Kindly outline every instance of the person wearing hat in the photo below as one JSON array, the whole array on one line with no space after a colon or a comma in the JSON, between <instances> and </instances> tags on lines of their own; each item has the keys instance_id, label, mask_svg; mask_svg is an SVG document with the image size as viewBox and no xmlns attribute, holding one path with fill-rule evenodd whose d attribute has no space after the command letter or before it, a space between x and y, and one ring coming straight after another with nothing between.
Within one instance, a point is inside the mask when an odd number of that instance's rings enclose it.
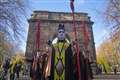
<instances>
[{"instance_id":1,"label":"person wearing hat","mask_svg":"<svg viewBox=\"0 0 120 80\"><path fill-rule=\"evenodd\" d=\"M70 42L66 37L65 29L63 24L59 24L58 29L57 36L52 42L52 50L51 65L51 73L50 80L74 80L73 77L73 55Z\"/></svg>"}]
</instances>

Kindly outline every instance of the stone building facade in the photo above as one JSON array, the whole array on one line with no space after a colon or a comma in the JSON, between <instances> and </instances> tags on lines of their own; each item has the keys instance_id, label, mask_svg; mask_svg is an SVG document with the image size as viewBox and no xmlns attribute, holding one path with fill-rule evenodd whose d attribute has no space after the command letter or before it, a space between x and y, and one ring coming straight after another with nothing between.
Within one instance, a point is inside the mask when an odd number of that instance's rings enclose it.
<instances>
[{"instance_id":1,"label":"stone building facade","mask_svg":"<svg viewBox=\"0 0 120 80\"><path fill-rule=\"evenodd\" d=\"M55 34L59 24L60 23L64 24L65 26L66 31L72 42L74 38L73 33L73 26L71 13L65 12L58 12L42 11L34 11L32 15L31 14L31 18L27 21L29 22L29 27L27 43L26 51L25 55L27 59L32 59L33 52L35 49L35 27L37 24L36 22L38 18L40 22L41 31L40 36L41 41L40 39L40 49L44 51L46 44L47 40L52 39ZM93 23L90 19L90 18L87 13L83 13L80 12L76 13L75 14L75 21L77 29L79 44L80 44L80 49L81 51L85 50L84 48L83 37L84 39L82 28L84 26L83 23L83 21L86 27L89 32L88 31L89 35L89 58L91 61L96 63L96 57L95 46L93 34L93 30L92 27Z\"/></svg>"}]
</instances>

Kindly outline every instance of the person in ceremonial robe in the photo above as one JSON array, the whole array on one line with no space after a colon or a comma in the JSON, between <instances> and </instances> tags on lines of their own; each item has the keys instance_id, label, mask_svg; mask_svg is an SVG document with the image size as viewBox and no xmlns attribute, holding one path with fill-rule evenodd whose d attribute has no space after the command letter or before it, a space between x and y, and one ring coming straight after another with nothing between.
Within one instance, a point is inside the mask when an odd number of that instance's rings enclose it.
<instances>
[{"instance_id":1,"label":"person in ceremonial robe","mask_svg":"<svg viewBox=\"0 0 120 80\"><path fill-rule=\"evenodd\" d=\"M63 24L59 24L57 32L57 36L52 42L52 49L51 64L51 73L50 80L74 80L73 69L74 68L73 65L73 55L71 46L70 41L66 38L66 34L64 25Z\"/></svg>"}]
</instances>

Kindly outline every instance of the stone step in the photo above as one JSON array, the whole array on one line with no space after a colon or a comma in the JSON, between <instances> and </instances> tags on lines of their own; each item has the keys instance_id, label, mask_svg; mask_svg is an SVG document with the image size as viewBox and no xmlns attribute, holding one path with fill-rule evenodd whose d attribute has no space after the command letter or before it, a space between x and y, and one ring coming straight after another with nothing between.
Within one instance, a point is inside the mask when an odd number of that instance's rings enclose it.
<instances>
[{"instance_id":1,"label":"stone step","mask_svg":"<svg viewBox=\"0 0 120 80\"><path fill-rule=\"evenodd\" d=\"M94 80L120 80L120 79L91 79Z\"/></svg>"},{"instance_id":2,"label":"stone step","mask_svg":"<svg viewBox=\"0 0 120 80\"><path fill-rule=\"evenodd\" d=\"M99 75L95 75L94 76L93 75L94 79L91 80L120 80L120 75L116 74L118 75L108 74L103 74ZM30 77L26 76L24 76L20 75L20 79L18 80L30 80Z\"/></svg>"},{"instance_id":3,"label":"stone step","mask_svg":"<svg viewBox=\"0 0 120 80\"><path fill-rule=\"evenodd\" d=\"M94 75L94 79L92 80L120 80L120 75L107 74L102 74L100 75Z\"/></svg>"}]
</instances>

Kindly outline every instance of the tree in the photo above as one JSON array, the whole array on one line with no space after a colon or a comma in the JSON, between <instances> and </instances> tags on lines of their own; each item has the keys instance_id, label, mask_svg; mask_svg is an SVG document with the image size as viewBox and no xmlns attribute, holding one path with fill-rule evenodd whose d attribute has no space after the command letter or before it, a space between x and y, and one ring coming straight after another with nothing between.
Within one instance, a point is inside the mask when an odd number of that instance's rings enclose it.
<instances>
[{"instance_id":1,"label":"tree","mask_svg":"<svg viewBox=\"0 0 120 80\"><path fill-rule=\"evenodd\" d=\"M112 70L109 68L111 68L115 65L119 65L120 58L120 54L116 52L118 51L116 51L117 45L113 45L118 43L116 42L119 40L115 40L117 41L113 43L112 41L113 39L114 38L110 39L112 38L106 40L98 47L97 54L97 60L98 64L104 65L106 70L107 70L108 72Z\"/></svg>"},{"instance_id":2,"label":"tree","mask_svg":"<svg viewBox=\"0 0 120 80\"><path fill-rule=\"evenodd\" d=\"M11 57L13 54L13 46L10 42L6 41L2 42L0 42L0 46L1 44L0 49L0 66L1 66L5 57L6 56Z\"/></svg>"},{"instance_id":3,"label":"tree","mask_svg":"<svg viewBox=\"0 0 120 80\"><path fill-rule=\"evenodd\" d=\"M106 42L103 42L99 47L97 50L97 63L102 65L105 72L110 72L110 66L109 57L108 59L109 55L108 54L110 53L108 53L106 48L107 44Z\"/></svg>"},{"instance_id":4,"label":"tree","mask_svg":"<svg viewBox=\"0 0 120 80\"><path fill-rule=\"evenodd\" d=\"M0 0L0 31L3 31L5 33L6 37L6 38L14 40L17 39L17 40L21 38L23 35L22 35L24 31L25 27L24 29L24 26L22 26L23 21L22 23L23 17L25 17L26 11L26 6L27 6L25 1L27 0Z\"/></svg>"},{"instance_id":5,"label":"tree","mask_svg":"<svg viewBox=\"0 0 120 80\"><path fill-rule=\"evenodd\" d=\"M25 62L24 64L25 60L24 54L20 54L24 52L16 52L16 53L13 57L12 55L11 61L10 65L11 64L10 70L10 74L14 74L14 70L16 66L16 64L20 64L20 74L22 70L23 72L24 66Z\"/></svg>"},{"instance_id":6,"label":"tree","mask_svg":"<svg viewBox=\"0 0 120 80\"><path fill-rule=\"evenodd\" d=\"M11 57L13 55L14 51L13 47L15 46L3 37L5 37L5 34L2 32L0 32L0 67L3 61L5 56Z\"/></svg>"},{"instance_id":7,"label":"tree","mask_svg":"<svg viewBox=\"0 0 120 80\"><path fill-rule=\"evenodd\" d=\"M107 6L105 11L104 14L105 12L105 17L108 22L111 26L111 27L116 29L119 28L120 28L120 0L108 0Z\"/></svg>"},{"instance_id":8,"label":"tree","mask_svg":"<svg viewBox=\"0 0 120 80\"><path fill-rule=\"evenodd\" d=\"M116 59L118 59L119 66L120 64L120 34L119 36L120 32L120 28L113 33L112 34L110 37L110 38L112 45L113 48L116 54L115 53Z\"/></svg>"},{"instance_id":9,"label":"tree","mask_svg":"<svg viewBox=\"0 0 120 80\"><path fill-rule=\"evenodd\" d=\"M24 63L25 58L23 53L22 52L18 52L12 57L11 61L15 66L15 63L21 62Z\"/></svg>"},{"instance_id":10,"label":"tree","mask_svg":"<svg viewBox=\"0 0 120 80\"><path fill-rule=\"evenodd\" d=\"M109 39L105 40L106 41L102 43L99 48L97 52L98 53L97 55L97 59L98 63L104 64L105 63L111 67L112 67L112 65L120 64L119 63L120 58L119 60L120 56L120 54L118 54L120 51L118 49L119 49L120 43L120 35L119 37L120 29L120 0L108 0L107 2L107 6L105 10L104 11L104 16L109 25L110 31L111 29L109 36L110 36ZM118 53L117 50L119 51ZM110 58L112 59L109 59Z\"/></svg>"}]
</instances>

